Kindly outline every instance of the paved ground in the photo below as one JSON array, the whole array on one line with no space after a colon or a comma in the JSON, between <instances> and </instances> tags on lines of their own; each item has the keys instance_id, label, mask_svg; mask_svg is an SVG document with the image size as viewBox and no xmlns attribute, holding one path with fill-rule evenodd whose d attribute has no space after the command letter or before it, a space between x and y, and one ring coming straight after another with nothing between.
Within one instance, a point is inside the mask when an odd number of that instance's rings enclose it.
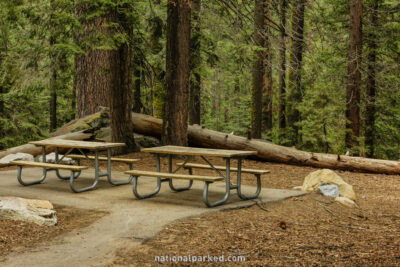
<instances>
[{"instance_id":1,"label":"paved ground","mask_svg":"<svg viewBox=\"0 0 400 267\"><path fill-rule=\"evenodd\" d=\"M153 237L167 224L178 219L228 209L247 207L255 204L255 201L242 201L231 190L232 194L227 204L214 208L207 208L202 201L202 193L203 183L195 182L192 190L178 193L171 192L167 184L163 183L161 191L156 197L144 200L135 199L131 190L131 185L127 185L115 187L108 184L104 179L100 181L96 190L77 194L71 192L67 181L62 181L56 178L54 173L50 173L46 181L39 185L24 187L17 182L16 175L16 170L0 171L0 196L16 196L30 198L46 199L55 204L65 205L80 208L104 210L111 213L90 226L63 235L48 243L21 253L9 255L7 261L2 263L7 266L71 266L75 265L98 266L109 262L118 248L136 246L145 240ZM265 202L279 201L291 197L298 196L305 193L299 191L272 189L263 188L258 201ZM211 200L222 198L224 183L215 183L209 190L217 194L210 194ZM140 183L140 192L151 192L154 187L154 179L143 178ZM89 169L82 174L78 181L84 186L90 184L93 171ZM24 169L23 175L28 179L41 176L41 169ZM123 173L113 172L113 178L117 180L123 180L128 178ZM245 186L242 191L251 193L255 191L254 187ZM178 186L183 182L178 182Z\"/></svg>"}]
</instances>

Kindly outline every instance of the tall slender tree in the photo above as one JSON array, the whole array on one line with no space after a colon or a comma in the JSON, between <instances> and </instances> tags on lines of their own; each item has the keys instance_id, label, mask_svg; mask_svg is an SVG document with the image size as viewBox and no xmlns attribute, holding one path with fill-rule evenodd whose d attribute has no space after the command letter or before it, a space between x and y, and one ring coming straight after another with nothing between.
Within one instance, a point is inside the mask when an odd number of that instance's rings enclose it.
<instances>
[{"instance_id":1,"label":"tall slender tree","mask_svg":"<svg viewBox=\"0 0 400 267\"><path fill-rule=\"evenodd\" d=\"M133 53L132 49L133 33L133 23L130 17L133 10L133 4L126 2L121 5L115 4L110 14L110 20L116 23L117 26L112 33L113 35L123 33L125 37L123 41L117 41L114 48L111 52L109 65L110 73L109 77L110 81L109 95L110 101L110 114L111 140L114 142L124 142L127 146L114 150L114 154L124 153L137 150L137 146L134 139L133 132L133 127L131 113L133 103L132 98L132 65Z\"/></svg>"},{"instance_id":2,"label":"tall slender tree","mask_svg":"<svg viewBox=\"0 0 400 267\"><path fill-rule=\"evenodd\" d=\"M201 62L200 43L201 33L200 22L201 0L192 0L192 17L191 42L190 67L191 75L190 79L189 106L189 124L200 124L201 112L201 79L200 70Z\"/></svg>"},{"instance_id":3,"label":"tall slender tree","mask_svg":"<svg viewBox=\"0 0 400 267\"><path fill-rule=\"evenodd\" d=\"M286 104L285 106L286 100L286 43L285 39L286 35L286 18L287 0L280 0L279 5L280 26L279 53L279 108L278 121L279 129L286 129L286 119L285 114Z\"/></svg>"},{"instance_id":4,"label":"tall slender tree","mask_svg":"<svg viewBox=\"0 0 400 267\"><path fill-rule=\"evenodd\" d=\"M133 111L139 113L142 111L143 105L141 97L141 83L142 75L143 61L142 56L139 52L139 49L135 49L133 56L133 73L134 77L133 88ZM135 38L132 45L133 45L137 48L138 43L140 42L140 38Z\"/></svg>"},{"instance_id":5,"label":"tall slender tree","mask_svg":"<svg viewBox=\"0 0 400 267\"><path fill-rule=\"evenodd\" d=\"M272 97L270 58L269 32L267 23L269 16L269 1L263 0L255 0L254 19L255 17L254 30L254 38L255 44L259 49L256 53L253 68L253 77L252 100L252 134L254 138L261 138L263 117L262 119L263 111L263 92L265 96L265 115L267 116L265 119L267 128L270 129L272 125Z\"/></svg>"},{"instance_id":6,"label":"tall slender tree","mask_svg":"<svg viewBox=\"0 0 400 267\"><path fill-rule=\"evenodd\" d=\"M299 127L295 124L300 121L300 113L297 107L302 100L303 94L301 84L301 78L302 62L304 46L304 22L305 0L294 0L292 14L292 27L291 46L289 66L288 88L287 97L287 104L286 108L288 128L290 133L288 137L291 141L291 144L294 145L299 142Z\"/></svg>"},{"instance_id":7,"label":"tall slender tree","mask_svg":"<svg viewBox=\"0 0 400 267\"><path fill-rule=\"evenodd\" d=\"M370 28L367 36L368 58L368 63L366 92L367 98L366 108L365 139L365 143L367 150L367 157L374 157L375 131L375 117L376 109L375 105L376 101L375 99L376 95L376 64L377 42L376 40L377 36L376 34L378 22L378 13L379 7L381 0L373 0L373 2L370 11Z\"/></svg>"},{"instance_id":8,"label":"tall slender tree","mask_svg":"<svg viewBox=\"0 0 400 267\"><path fill-rule=\"evenodd\" d=\"M346 94L346 135L345 139L346 147L350 149L358 145L358 138L360 135L360 98L361 76L361 67L362 45L362 16L363 10L362 6L363 4L362 0L350 0L350 13L349 36L348 66L348 76Z\"/></svg>"},{"instance_id":9,"label":"tall slender tree","mask_svg":"<svg viewBox=\"0 0 400 267\"><path fill-rule=\"evenodd\" d=\"M164 105L162 133L162 144L168 144L181 145L186 146L188 142L187 136L188 120L188 104L189 82L190 35L191 21L191 4L190 0L169 0L167 6L167 36L166 59L166 95Z\"/></svg>"},{"instance_id":10,"label":"tall slender tree","mask_svg":"<svg viewBox=\"0 0 400 267\"><path fill-rule=\"evenodd\" d=\"M273 118L272 109L273 94L272 89L272 57L271 40L270 36L271 34L271 30L269 25L271 18L270 12L271 6L271 0L264 0L264 26L265 24L264 33L264 49L265 47L264 63L265 71L263 79L264 86L263 89L263 125L266 130L271 130L273 126L272 123L272 116Z\"/></svg>"},{"instance_id":11,"label":"tall slender tree","mask_svg":"<svg viewBox=\"0 0 400 267\"><path fill-rule=\"evenodd\" d=\"M55 23L54 18L55 14L54 13L55 7L54 0L50 0L50 8L51 12L50 19L51 24L50 27L50 36L49 43L50 47L49 51L50 51L49 55L50 59L50 69L51 69L49 86L50 88L50 132L54 131L57 127L57 58L55 48L54 46L56 43Z\"/></svg>"}]
</instances>

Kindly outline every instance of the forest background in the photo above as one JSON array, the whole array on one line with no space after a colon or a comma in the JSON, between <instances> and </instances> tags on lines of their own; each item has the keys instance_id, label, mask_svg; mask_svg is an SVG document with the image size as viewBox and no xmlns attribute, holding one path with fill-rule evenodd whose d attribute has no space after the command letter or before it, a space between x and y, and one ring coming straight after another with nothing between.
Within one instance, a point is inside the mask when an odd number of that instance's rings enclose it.
<instances>
[{"instance_id":1,"label":"forest background","mask_svg":"<svg viewBox=\"0 0 400 267\"><path fill-rule=\"evenodd\" d=\"M227 0L204 1L196 0L189 2L191 10L191 33L189 117L190 123L197 123L218 131L247 135L251 126L254 137L309 151L344 154L348 149L353 154L388 159L400 159L400 127L400 2L388 0L313 0L268 0L263 1ZM167 9L170 2L158 0L122 0L118 1L102 0L17 0L0 2L0 149L16 146L32 140L45 138L58 127L80 116L79 111L79 59L92 51L114 51L117 43L128 43L132 53L132 110L163 118L166 90ZM88 21L102 21L105 29L115 27L114 22L101 19L109 15L109 8L127 7L122 12L129 23L128 34L117 32L110 36L99 33L81 38ZM196 100L193 89L198 87L200 99ZM358 135L353 127L358 126Z\"/></svg>"}]
</instances>

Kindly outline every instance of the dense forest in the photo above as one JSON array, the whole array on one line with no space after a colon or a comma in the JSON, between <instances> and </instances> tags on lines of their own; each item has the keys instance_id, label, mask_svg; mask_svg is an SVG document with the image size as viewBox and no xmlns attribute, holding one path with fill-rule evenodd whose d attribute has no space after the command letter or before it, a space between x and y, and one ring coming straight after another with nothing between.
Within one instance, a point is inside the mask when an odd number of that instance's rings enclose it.
<instances>
[{"instance_id":1,"label":"dense forest","mask_svg":"<svg viewBox=\"0 0 400 267\"><path fill-rule=\"evenodd\" d=\"M109 106L114 140L127 140L132 126L122 122L130 120L131 110L164 119L163 132L163 143L186 144L185 131L179 131L189 124L199 124L218 131L244 136L251 132L253 138L262 138L274 143L309 151L358 155L386 159L400 159L400 2L390 0L253 0L218 0L212 1L188 0L16 0L0 1L0 149L23 144L30 140L47 138L52 131L70 121L95 112L99 106Z\"/></svg>"}]
</instances>

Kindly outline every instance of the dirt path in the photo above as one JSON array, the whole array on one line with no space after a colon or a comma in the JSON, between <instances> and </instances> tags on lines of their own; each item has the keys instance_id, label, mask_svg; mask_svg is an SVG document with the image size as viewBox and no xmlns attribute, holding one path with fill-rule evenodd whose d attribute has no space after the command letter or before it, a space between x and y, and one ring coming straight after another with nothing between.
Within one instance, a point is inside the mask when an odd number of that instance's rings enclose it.
<instances>
[{"instance_id":1,"label":"dirt path","mask_svg":"<svg viewBox=\"0 0 400 267\"><path fill-rule=\"evenodd\" d=\"M133 198L130 185L114 187L105 182L101 182L96 190L79 194L71 193L67 182L58 180L52 176L43 184L27 187L22 187L16 182L16 170L1 171L0 190L0 195L11 195L23 197L47 199L56 204L61 204L79 208L102 210L110 213L87 227L78 229L58 237L50 242L22 252L9 254L4 264L8 266L43 266L43 263L47 266L99 266L110 262L117 250L129 249L153 237L168 224L178 219L228 209L246 207L254 205L254 201L242 201L232 195L228 204L212 209L206 208L201 199L203 183L195 183L193 189L186 192L174 193L164 186L161 193L155 198L140 201ZM269 202L282 200L287 198L304 194L298 191L270 189L263 189L261 201ZM144 191L151 191L154 186L151 180L140 184ZM41 172L38 168L24 172L33 177L39 176ZM213 185L213 191L222 193L225 185L220 183ZM79 180L83 182L91 182L86 178L91 176L90 170L85 172ZM127 179L122 173L114 172L114 179ZM244 190L254 191L254 188L245 187Z\"/></svg>"}]
</instances>

